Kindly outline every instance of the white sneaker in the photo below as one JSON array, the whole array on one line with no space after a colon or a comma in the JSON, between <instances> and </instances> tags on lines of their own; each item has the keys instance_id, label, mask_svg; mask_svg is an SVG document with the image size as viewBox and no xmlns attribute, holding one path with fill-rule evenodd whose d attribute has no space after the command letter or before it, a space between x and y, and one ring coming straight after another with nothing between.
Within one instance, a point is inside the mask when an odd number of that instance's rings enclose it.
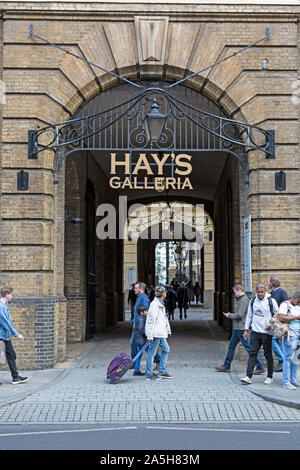
<instances>
[{"instance_id":1,"label":"white sneaker","mask_svg":"<svg viewBox=\"0 0 300 470\"><path fill-rule=\"evenodd\" d=\"M247 376L245 377L240 379L241 381L242 382L247 384L251 384L252 382L251 378Z\"/></svg>"},{"instance_id":2,"label":"white sneaker","mask_svg":"<svg viewBox=\"0 0 300 470\"><path fill-rule=\"evenodd\" d=\"M296 386L292 385L294 384L288 383L284 383L283 385L283 389L284 388L291 390L296 390Z\"/></svg>"},{"instance_id":3,"label":"white sneaker","mask_svg":"<svg viewBox=\"0 0 300 470\"><path fill-rule=\"evenodd\" d=\"M300 383L297 381L293 382L291 382L292 385L299 388L300 387Z\"/></svg>"},{"instance_id":4,"label":"white sneaker","mask_svg":"<svg viewBox=\"0 0 300 470\"><path fill-rule=\"evenodd\" d=\"M273 383L273 379L269 377L267 377L267 378L264 382L264 384L268 384L266 385L271 384Z\"/></svg>"}]
</instances>

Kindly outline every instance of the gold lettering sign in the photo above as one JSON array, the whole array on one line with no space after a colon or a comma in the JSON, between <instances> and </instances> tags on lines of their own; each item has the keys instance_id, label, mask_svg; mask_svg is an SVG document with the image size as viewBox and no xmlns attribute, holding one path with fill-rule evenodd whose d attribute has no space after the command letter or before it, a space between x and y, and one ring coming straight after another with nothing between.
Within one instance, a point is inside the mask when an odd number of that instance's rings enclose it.
<instances>
[{"instance_id":1,"label":"gold lettering sign","mask_svg":"<svg viewBox=\"0 0 300 470\"><path fill-rule=\"evenodd\" d=\"M109 182L111 188L116 189L154 189L158 191L162 191L166 189L180 190L189 189L194 189L188 176L192 171L191 156L186 154L181 153L176 156L172 153L164 153L162 156L156 153L151 153L148 155L145 153L140 153L137 159L134 163L130 161L130 154L126 152L123 156L119 156L115 153L111 153L110 179ZM170 169L172 164L174 172L172 177L167 173L167 169ZM121 176L117 175L118 169Z\"/></svg>"}]
</instances>

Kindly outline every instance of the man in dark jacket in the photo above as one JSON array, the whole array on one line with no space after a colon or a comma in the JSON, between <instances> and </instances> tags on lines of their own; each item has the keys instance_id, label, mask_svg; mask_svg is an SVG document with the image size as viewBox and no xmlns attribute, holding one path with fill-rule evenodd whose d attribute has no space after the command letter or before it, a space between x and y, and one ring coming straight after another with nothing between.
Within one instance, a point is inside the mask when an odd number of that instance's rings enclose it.
<instances>
[{"instance_id":1,"label":"man in dark jacket","mask_svg":"<svg viewBox=\"0 0 300 470\"><path fill-rule=\"evenodd\" d=\"M202 290L200 286L198 281L196 281L194 288L194 292L196 299L196 304L198 305L199 299L200 297L200 301L201 303L201 298Z\"/></svg>"},{"instance_id":2,"label":"man in dark jacket","mask_svg":"<svg viewBox=\"0 0 300 470\"><path fill-rule=\"evenodd\" d=\"M283 301L289 300L288 299L288 295L286 291L280 287L280 281L274 276L270 276L268 280L268 286L271 291L271 297L275 299L279 307Z\"/></svg>"},{"instance_id":3,"label":"man in dark jacket","mask_svg":"<svg viewBox=\"0 0 300 470\"><path fill-rule=\"evenodd\" d=\"M180 312L180 319L182 319L182 309L184 309L184 318L187 318L187 311L189 299L189 292L184 282L182 282L180 286L177 290L176 294L177 294L178 305Z\"/></svg>"},{"instance_id":4,"label":"man in dark jacket","mask_svg":"<svg viewBox=\"0 0 300 470\"><path fill-rule=\"evenodd\" d=\"M133 324L134 322L134 310L137 297L136 293L135 292L135 284L132 284L132 289L129 290L128 297L128 304L130 304L131 308L131 318L130 323Z\"/></svg>"},{"instance_id":5,"label":"man in dark jacket","mask_svg":"<svg viewBox=\"0 0 300 470\"><path fill-rule=\"evenodd\" d=\"M167 290L167 295L165 301L166 308L168 315L170 321L171 317L174 321L174 311L176 307L177 296L175 291L174 290L172 285L170 286L168 285L166 286Z\"/></svg>"},{"instance_id":6,"label":"man in dark jacket","mask_svg":"<svg viewBox=\"0 0 300 470\"><path fill-rule=\"evenodd\" d=\"M244 289L241 285L237 285L233 287L234 294L238 302L236 308L235 313L223 313L227 318L231 318L234 322L233 327L233 333L229 343L227 355L223 365L215 367L216 370L220 372L230 372L230 368L234 355L236 347L240 341L249 355L250 343L249 336L246 341L243 337L245 326L245 321L247 313L248 308L249 300L247 296L244 291ZM264 366L261 360L257 356L256 369L253 374L260 374L265 372Z\"/></svg>"}]
</instances>

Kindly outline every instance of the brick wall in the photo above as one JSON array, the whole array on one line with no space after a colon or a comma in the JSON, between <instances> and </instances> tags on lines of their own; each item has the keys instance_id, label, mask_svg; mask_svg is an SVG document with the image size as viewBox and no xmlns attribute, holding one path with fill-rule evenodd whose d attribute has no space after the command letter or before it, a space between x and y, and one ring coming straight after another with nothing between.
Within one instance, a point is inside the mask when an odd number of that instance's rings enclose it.
<instances>
[{"instance_id":1,"label":"brick wall","mask_svg":"<svg viewBox=\"0 0 300 470\"><path fill-rule=\"evenodd\" d=\"M28 2L2 2L3 19L0 24L0 72L7 86L7 104L0 109L1 143L1 284L12 284L18 297L31 299L24 312L21 329L36 328L35 316L44 317L43 311L37 308L32 296L38 299L60 299L64 297L64 286L70 287L68 302L52 301L49 311L49 346L47 354L39 349L36 336L28 336L27 342L16 345L21 364L37 367L35 351L39 351L41 368L65 357L66 341L82 341L85 329L84 251L84 226L68 228L64 239L64 208L83 210L85 177L92 178L97 190L97 204L112 198L93 158L87 174L77 161L76 171L82 181L76 189L77 200L73 199L73 181L66 164L66 181L63 174L56 176L60 184L53 185L53 153L41 152L37 160L27 160L27 130L69 119L85 101L116 83L109 75L29 36L29 27L32 22L36 33L94 62L132 78L139 78L138 52L134 26L134 15L145 15L145 5L135 2L125 5L97 3ZM266 160L261 152L249 152L250 181L249 206L253 222L253 285L271 272L277 274L290 293L299 286L299 109L291 103L292 84L299 74L299 11L296 6L268 5L210 5L188 4L182 13L182 5L169 3L160 6L160 13L169 16L169 26L164 63L160 70L162 79L181 78L186 71L196 71L265 35L266 24L271 27L271 38L229 61L190 80L188 84L222 105L228 114L236 119L276 131L276 160ZM96 326L99 330L116 321L121 310L116 310L122 296L121 269L113 275L111 266L118 266L122 252L119 243L97 241ZM274 190L274 172L281 169L287 173L287 191L279 192ZM16 176L21 167L29 172L29 191L17 191ZM238 281L241 276L240 248L234 252L232 277ZM147 3L147 13L157 14L155 5ZM235 234L241 233L238 218L233 221ZM232 181L240 180L234 168L230 169ZM262 70L262 61L268 58L268 70ZM233 198L241 190L233 183ZM13 307L13 317L18 321L18 311ZM217 205L221 209L219 193ZM240 200L243 214L244 201Z\"/></svg>"},{"instance_id":2,"label":"brick wall","mask_svg":"<svg viewBox=\"0 0 300 470\"><path fill-rule=\"evenodd\" d=\"M86 225L85 201L86 183L88 178L93 184L95 189L96 198L95 202L96 208L103 203L112 203L116 209L118 205L117 193L113 192L109 187L107 179L90 153L75 154L68 157L65 172L65 208L66 212L65 233L64 284L67 300L67 342L79 342L85 340L86 316L86 298L87 294L86 277L86 236L89 229ZM95 256L96 262L96 333L102 330L106 327L115 325L118 319L123 319L122 292L122 271L118 268L122 258L122 244L117 240L101 240L96 238ZM72 224L71 219L76 215L83 219L83 223L79 225Z\"/></svg>"}]
</instances>

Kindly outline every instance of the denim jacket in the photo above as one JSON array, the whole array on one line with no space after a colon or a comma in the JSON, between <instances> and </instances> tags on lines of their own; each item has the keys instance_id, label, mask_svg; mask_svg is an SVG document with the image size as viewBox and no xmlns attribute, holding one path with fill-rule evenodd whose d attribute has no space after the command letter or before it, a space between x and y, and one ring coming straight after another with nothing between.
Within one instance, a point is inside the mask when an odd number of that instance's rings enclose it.
<instances>
[{"instance_id":1,"label":"denim jacket","mask_svg":"<svg viewBox=\"0 0 300 470\"><path fill-rule=\"evenodd\" d=\"M8 341L12 335L17 337L20 334L13 328L13 324L11 316L8 308L6 304L1 301L0 302L0 339Z\"/></svg>"}]
</instances>

